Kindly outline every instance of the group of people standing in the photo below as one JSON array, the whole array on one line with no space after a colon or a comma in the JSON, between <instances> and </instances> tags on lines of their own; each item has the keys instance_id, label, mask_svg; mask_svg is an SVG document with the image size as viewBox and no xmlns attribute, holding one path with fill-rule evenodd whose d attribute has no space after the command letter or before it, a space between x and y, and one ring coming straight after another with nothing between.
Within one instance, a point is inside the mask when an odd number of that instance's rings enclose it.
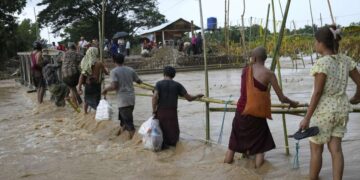
<instances>
[{"instance_id":1,"label":"group of people standing","mask_svg":"<svg viewBox=\"0 0 360 180\"><path fill-rule=\"evenodd\" d=\"M126 40L122 38L117 38L119 39L114 39L106 46L110 47L110 55L113 56L117 54L122 54L124 56L130 56L131 44L129 40Z\"/></svg>"},{"instance_id":2,"label":"group of people standing","mask_svg":"<svg viewBox=\"0 0 360 180\"><path fill-rule=\"evenodd\" d=\"M319 134L310 138L311 159L310 164L310 179L318 179L322 164L322 155L324 144L327 144L333 163L333 179L342 179L344 166L344 160L341 143L344 136L351 108L350 104L360 104L360 75L356 67L356 63L349 57L338 52L341 37L336 26L326 26L318 29L315 35L315 47L317 52L323 56L316 61L310 72L314 77L314 91L306 114L298 127L303 130L316 125L319 129ZM276 94L282 103L287 103L291 107L297 107L299 103L285 96L278 84L275 74L264 66L267 57L266 48L258 47L252 51L250 64L244 68L241 77L241 84L240 97L237 104L237 109L233 120L231 134L224 162L232 164L235 151L247 156L255 155L255 167L259 168L264 162L265 152L275 148L275 144L268 125L266 119L271 119L271 105L269 85L273 87ZM71 46L71 50L66 53L62 68L64 82L71 90L74 102L79 102L79 95L82 91L81 86L85 84L85 104L95 108L100 97L102 74L108 74L108 70L97 58L98 49L93 47L88 49L84 58L75 51L75 46ZM158 119L163 133L163 148L170 146L175 146L179 139L180 132L177 113L178 95L190 101L201 98L204 94L190 95L183 85L173 80L176 74L175 68L166 65L163 72L164 79L156 83L153 93L152 102L153 115ZM111 84L101 92L105 97L108 91L116 91L118 105L120 125L123 129L129 131L131 136L136 132L133 122L133 112L135 104L135 96L133 82L142 83L136 72L131 68L124 65L124 54L118 53L112 56L116 67L110 71ZM37 77L41 68L36 66L41 55L41 48L35 46L36 51L32 52L32 60L35 65L33 69L35 82L38 88L38 94L43 95L45 82ZM346 89L349 75L357 86L355 95L349 101L346 93ZM195 51L199 53L197 40L192 40ZM80 64L81 70L77 72L76 68ZM37 99L42 103L42 97Z\"/></svg>"},{"instance_id":3,"label":"group of people standing","mask_svg":"<svg viewBox=\"0 0 360 180\"><path fill-rule=\"evenodd\" d=\"M201 34L201 32L198 32L197 36L194 34L192 34L191 43L192 51L194 55L199 54L201 54L203 51L203 42Z\"/></svg>"}]
</instances>

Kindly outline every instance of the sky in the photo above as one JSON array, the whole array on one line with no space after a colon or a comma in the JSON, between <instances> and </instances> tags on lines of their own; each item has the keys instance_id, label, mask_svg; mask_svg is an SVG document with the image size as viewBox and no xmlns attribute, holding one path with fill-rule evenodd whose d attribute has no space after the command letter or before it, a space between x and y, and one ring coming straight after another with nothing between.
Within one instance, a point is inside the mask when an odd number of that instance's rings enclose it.
<instances>
[{"instance_id":1,"label":"sky","mask_svg":"<svg viewBox=\"0 0 360 180\"><path fill-rule=\"evenodd\" d=\"M201 26L199 8L199 0L158 0L158 6L160 13L164 14L167 20L172 21L181 18L189 21L193 20L196 25ZM348 25L352 22L360 22L360 0L330 0L336 23L346 27ZM296 22L294 27L299 28L305 25L311 25L311 17L309 4L309 0L291 0L287 23L287 28L292 29L294 28L292 21ZM271 0L245 0L245 12L244 19L245 26L252 24L261 24L265 26L267 7ZM217 17L218 26L224 27L224 18L225 0L202 0L204 28L206 28L206 22L208 17ZM323 24L331 24L331 20L327 0L310 0L311 2L314 20L314 24L321 26L320 15L321 14ZM243 0L230 0L230 12L229 17L230 21L230 25L237 25L241 24L241 15L243 11ZM19 16L19 20L30 18L33 22L35 18L34 11L34 6L37 13L46 7L35 6L41 0L27 0L27 5ZM285 10L287 0L274 0L276 21L282 21L282 16L280 6L280 3L284 12ZM50 41L60 41L61 37L47 32L51 32L51 28L43 28L41 31L41 37ZM273 27L271 22L269 24L269 28L272 32ZM277 22L277 31L279 30L281 23ZM270 11L270 20L272 21L272 11Z\"/></svg>"}]
</instances>

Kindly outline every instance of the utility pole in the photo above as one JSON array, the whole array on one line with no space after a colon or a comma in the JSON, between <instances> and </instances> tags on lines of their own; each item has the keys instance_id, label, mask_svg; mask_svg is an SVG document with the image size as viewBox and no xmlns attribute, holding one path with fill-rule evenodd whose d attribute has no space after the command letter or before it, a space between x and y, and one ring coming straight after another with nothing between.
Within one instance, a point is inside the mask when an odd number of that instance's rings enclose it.
<instances>
[{"instance_id":1,"label":"utility pole","mask_svg":"<svg viewBox=\"0 0 360 180\"><path fill-rule=\"evenodd\" d=\"M37 16L36 11L34 6L33 10L34 9L35 23L36 39L39 40L40 40L39 26L38 25Z\"/></svg>"},{"instance_id":2,"label":"utility pole","mask_svg":"<svg viewBox=\"0 0 360 180\"><path fill-rule=\"evenodd\" d=\"M320 12L320 18L321 28L323 25L322 16Z\"/></svg>"}]
</instances>

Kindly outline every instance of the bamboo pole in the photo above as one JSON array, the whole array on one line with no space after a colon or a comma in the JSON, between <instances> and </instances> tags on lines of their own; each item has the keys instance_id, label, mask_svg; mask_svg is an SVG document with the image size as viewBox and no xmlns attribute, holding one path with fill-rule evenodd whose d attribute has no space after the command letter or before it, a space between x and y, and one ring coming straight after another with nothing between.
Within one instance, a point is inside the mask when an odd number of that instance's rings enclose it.
<instances>
[{"instance_id":1,"label":"bamboo pole","mask_svg":"<svg viewBox=\"0 0 360 180\"><path fill-rule=\"evenodd\" d=\"M34 12L35 20L34 18L35 24L35 30L36 36L36 40L40 40L41 39L40 35L39 24L37 19L37 15L36 12L35 7L33 8Z\"/></svg>"},{"instance_id":2,"label":"bamboo pole","mask_svg":"<svg viewBox=\"0 0 360 180\"><path fill-rule=\"evenodd\" d=\"M205 96L208 97L209 97L209 93L208 78L207 60L206 53L207 52L206 47L206 41L204 33L203 17L201 0L199 0L200 17L201 23L201 28L203 41L203 45L204 63L205 81ZM206 113L206 140L210 140L210 128L209 103L207 102L205 103Z\"/></svg>"},{"instance_id":3,"label":"bamboo pole","mask_svg":"<svg viewBox=\"0 0 360 180\"><path fill-rule=\"evenodd\" d=\"M243 48L246 53L247 49L246 51L245 38L245 32L244 19L246 4L245 5L245 0L243 0L243 7L244 5L243 10L243 12L241 16L242 26L240 33L241 33L241 39ZM246 56L247 58L247 55Z\"/></svg>"},{"instance_id":4,"label":"bamboo pole","mask_svg":"<svg viewBox=\"0 0 360 180\"><path fill-rule=\"evenodd\" d=\"M280 0L278 1L279 3L280 9L282 16L283 19L284 15L282 8L281 1Z\"/></svg>"},{"instance_id":5,"label":"bamboo pole","mask_svg":"<svg viewBox=\"0 0 360 180\"><path fill-rule=\"evenodd\" d=\"M313 51L312 45L313 46L312 44L309 45L311 53L310 55L312 66L314 64L313 59L313 55L312 57Z\"/></svg>"},{"instance_id":6,"label":"bamboo pole","mask_svg":"<svg viewBox=\"0 0 360 180\"><path fill-rule=\"evenodd\" d=\"M274 0L272 0L272 4L273 18L273 23L274 39L274 45L276 41L276 19L275 15ZM279 84L282 89L282 81L280 67L280 63L279 59L275 59L273 56L273 62L276 61L277 65L277 71ZM273 69L272 71L274 71ZM279 2L280 4L280 1Z\"/></svg>"},{"instance_id":7,"label":"bamboo pole","mask_svg":"<svg viewBox=\"0 0 360 180\"><path fill-rule=\"evenodd\" d=\"M278 58L280 49L281 47L283 37L285 29L285 26L290 5L291 0L288 0L286 7L284 16L281 27L279 35L279 38L277 39L277 43L275 48L274 51L273 59L274 59ZM271 65L270 69L273 71L275 70L276 63L277 62L273 60L272 62Z\"/></svg>"},{"instance_id":8,"label":"bamboo pole","mask_svg":"<svg viewBox=\"0 0 360 180\"><path fill-rule=\"evenodd\" d=\"M230 0L228 0L227 9L227 32L228 30L227 35L227 55L229 54L230 48L229 50L230 44L230 32L231 34L230 27L229 17L230 5Z\"/></svg>"},{"instance_id":9,"label":"bamboo pole","mask_svg":"<svg viewBox=\"0 0 360 180\"><path fill-rule=\"evenodd\" d=\"M282 23L279 35L279 37L277 40L276 48L275 48L273 56L273 61L272 61L270 69L273 71L275 70L275 67L278 61L279 52L281 47L282 40L284 35L286 22L290 5L291 1L292 0L288 0L286 6L285 12ZM286 154L289 155L289 149L287 135L287 129L286 125L285 114L282 114L283 126L284 134L285 138ZM279 78L281 88L282 86L281 81L281 77L280 73L279 74ZM279 72L280 66L278 68L278 72ZM273 2L273 0L272 0L272 4Z\"/></svg>"},{"instance_id":10,"label":"bamboo pole","mask_svg":"<svg viewBox=\"0 0 360 180\"><path fill-rule=\"evenodd\" d=\"M293 21L294 31L294 35L298 34L297 33L296 31L297 31L295 22L293 19L292 23ZM297 61L292 58L291 57L292 64L292 68L294 68L295 64L294 65L294 61L296 61L296 70L297 68ZM297 55L296 54L296 56L297 56Z\"/></svg>"},{"instance_id":11,"label":"bamboo pole","mask_svg":"<svg viewBox=\"0 0 360 180\"><path fill-rule=\"evenodd\" d=\"M266 22L264 36L264 41L263 46L266 47L267 39L267 35L268 23L269 19L270 7L270 3L268 4L267 15Z\"/></svg>"},{"instance_id":12,"label":"bamboo pole","mask_svg":"<svg viewBox=\"0 0 360 180\"><path fill-rule=\"evenodd\" d=\"M275 11L274 0L271 0L272 5L272 9L273 21L273 30L274 32L273 31L274 37L274 46L276 43L276 22Z\"/></svg>"},{"instance_id":13,"label":"bamboo pole","mask_svg":"<svg viewBox=\"0 0 360 180\"><path fill-rule=\"evenodd\" d=\"M230 101L221 100L213 98L207 97L204 97L194 100L195 101L211 103L218 104L226 104L235 106L237 105L237 101ZM147 86L143 84L134 84L135 87L137 87L149 90L153 90L154 88ZM278 108L287 108L290 106L287 104L272 104L271 107ZM148 96L148 97L152 96L152 94L140 93L136 93L136 95L141 96ZM308 104L306 103L302 104L299 104L298 107L308 107ZM179 97L179 99L187 100L185 98Z\"/></svg>"},{"instance_id":14,"label":"bamboo pole","mask_svg":"<svg viewBox=\"0 0 360 180\"><path fill-rule=\"evenodd\" d=\"M323 25L322 16L320 12L320 22L321 28Z\"/></svg>"},{"instance_id":15,"label":"bamboo pole","mask_svg":"<svg viewBox=\"0 0 360 180\"><path fill-rule=\"evenodd\" d=\"M251 15L249 22L249 44L251 42L252 38L252 17Z\"/></svg>"},{"instance_id":16,"label":"bamboo pole","mask_svg":"<svg viewBox=\"0 0 360 180\"><path fill-rule=\"evenodd\" d=\"M227 50L227 0L225 0L225 4L224 17L224 41L225 47Z\"/></svg>"},{"instance_id":17,"label":"bamboo pole","mask_svg":"<svg viewBox=\"0 0 360 180\"><path fill-rule=\"evenodd\" d=\"M327 0L330 13L333 25L334 24L335 25L336 24L335 21L333 14L332 9L330 2L330 0Z\"/></svg>"},{"instance_id":18,"label":"bamboo pole","mask_svg":"<svg viewBox=\"0 0 360 180\"><path fill-rule=\"evenodd\" d=\"M298 108L288 109L272 108L271 111L274 114L280 114L284 113L291 114L296 114L305 113L307 112L307 108ZM225 111L225 108L210 108L210 111L213 112L223 112ZM360 113L360 108L358 107L354 108L353 109L350 113ZM236 112L236 108L229 108L229 106L226 110L228 112Z\"/></svg>"},{"instance_id":19,"label":"bamboo pole","mask_svg":"<svg viewBox=\"0 0 360 180\"><path fill-rule=\"evenodd\" d=\"M311 17L312 25L313 35L315 38L315 24L314 23L312 9L311 0L309 0L309 4ZM318 55L316 51L315 55L316 53L316 60L318 57ZM311 60L311 62L313 66L313 61L311 57L312 62ZM311 55L312 57L312 54Z\"/></svg>"},{"instance_id":20,"label":"bamboo pole","mask_svg":"<svg viewBox=\"0 0 360 180\"><path fill-rule=\"evenodd\" d=\"M103 63L104 61L104 46L103 48L104 43L104 39L105 23L105 0L102 0L102 9L101 24L101 37L99 46L100 50L100 59Z\"/></svg>"},{"instance_id":21,"label":"bamboo pole","mask_svg":"<svg viewBox=\"0 0 360 180\"><path fill-rule=\"evenodd\" d=\"M102 27L101 23L102 25L101 18L99 18L98 21L98 27L99 35L98 33L99 37L99 42L98 40L99 44L99 48L98 46L99 49L100 61L102 61L102 53L101 49L102 45L100 44L101 40L102 32L101 33L102 28L100 27Z\"/></svg>"}]
</instances>

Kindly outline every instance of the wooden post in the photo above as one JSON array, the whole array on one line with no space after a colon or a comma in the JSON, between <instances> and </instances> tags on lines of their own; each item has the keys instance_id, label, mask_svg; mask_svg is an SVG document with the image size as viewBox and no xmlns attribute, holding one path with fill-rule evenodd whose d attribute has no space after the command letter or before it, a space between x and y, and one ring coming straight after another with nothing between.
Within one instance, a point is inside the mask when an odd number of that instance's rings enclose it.
<instances>
[{"instance_id":1,"label":"wooden post","mask_svg":"<svg viewBox=\"0 0 360 180\"><path fill-rule=\"evenodd\" d=\"M102 29L102 23L100 18L98 21L99 36L99 42L98 40L99 46L99 48L98 46L99 50L100 54L99 53L100 57L100 61L102 62L103 60L102 51L101 47L102 49L101 41L102 31L101 33Z\"/></svg>"},{"instance_id":2,"label":"wooden post","mask_svg":"<svg viewBox=\"0 0 360 180\"><path fill-rule=\"evenodd\" d=\"M200 17L201 23L201 27L203 42L203 48L204 62L205 80L205 91L206 89L205 96L208 97L209 97L209 93L208 78L207 60L206 53L206 41L204 33L203 17L201 0L199 0ZM209 103L207 102L205 103L206 111L206 140L209 141L210 139L210 128Z\"/></svg>"},{"instance_id":3,"label":"wooden post","mask_svg":"<svg viewBox=\"0 0 360 180\"><path fill-rule=\"evenodd\" d=\"M34 18L35 24L35 29L36 33L35 31L36 35L36 40L40 40L41 38L40 39L39 27L37 19L37 16L36 11L34 6L33 10L34 8L34 12L35 20Z\"/></svg>"},{"instance_id":4,"label":"wooden post","mask_svg":"<svg viewBox=\"0 0 360 180\"><path fill-rule=\"evenodd\" d=\"M194 25L192 24L194 24L192 19L191 22L191 36L195 35L194 34Z\"/></svg>"},{"instance_id":5,"label":"wooden post","mask_svg":"<svg viewBox=\"0 0 360 180\"><path fill-rule=\"evenodd\" d=\"M273 60L271 64L271 65L270 69L273 71L275 70L276 62L277 62L276 59L278 59L279 53L281 47L282 41L284 34L286 22L290 5L291 1L292 0L288 0L287 3L284 16L283 19L281 27L279 34L279 38L277 39L277 43L275 49L274 48ZM285 118L285 114L283 114L283 130L284 130L286 154L289 155L289 149L287 135L287 128Z\"/></svg>"},{"instance_id":6,"label":"wooden post","mask_svg":"<svg viewBox=\"0 0 360 180\"><path fill-rule=\"evenodd\" d=\"M163 30L162 31L162 41L163 45L161 46L165 47L165 34Z\"/></svg>"},{"instance_id":7,"label":"wooden post","mask_svg":"<svg viewBox=\"0 0 360 180\"><path fill-rule=\"evenodd\" d=\"M252 16L250 17L249 26L249 42L251 42L252 32Z\"/></svg>"},{"instance_id":8,"label":"wooden post","mask_svg":"<svg viewBox=\"0 0 360 180\"><path fill-rule=\"evenodd\" d=\"M312 8L311 4L311 0L309 0L310 11L312 23L313 36L315 37L315 27L313 17ZM318 58L318 55L316 51L316 58ZM313 61L311 57L311 60L312 65L313 65ZM312 56L313 53L311 53L311 56Z\"/></svg>"},{"instance_id":9,"label":"wooden post","mask_svg":"<svg viewBox=\"0 0 360 180\"><path fill-rule=\"evenodd\" d=\"M336 24L335 21L332 11L331 4L330 5L330 0L327 0L330 13L333 25L334 24L335 25Z\"/></svg>"},{"instance_id":10,"label":"wooden post","mask_svg":"<svg viewBox=\"0 0 360 180\"><path fill-rule=\"evenodd\" d=\"M224 15L224 44L226 49L227 49L226 45L227 47L227 40L226 42L227 34L227 0L225 0Z\"/></svg>"},{"instance_id":11,"label":"wooden post","mask_svg":"<svg viewBox=\"0 0 360 180\"><path fill-rule=\"evenodd\" d=\"M246 51L245 38L245 33L244 20L245 8L246 8L245 4L245 0L243 0L243 6L244 6L243 8L243 12L241 16L242 26L241 31L241 35L242 45L245 52L247 55Z\"/></svg>"},{"instance_id":12,"label":"wooden post","mask_svg":"<svg viewBox=\"0 0 360 180\"><path fill-rule=\"evenodd\" d=\"M264 41L263 45L266 49L267 38L267 34L268 24L270 9L270 3L268 4L267 15L266 22L264 36Z\"/></svg>"},{"instance_id":13,"label":"wooden post","mask_svg":"<svg viewBox=\"0 0 360 180\"><path fill-rule=\"evenodd\" d=\"M320 22L321 28L323 25L322 16L320 12Z\"/></svg>"},{"instance_id":14,"label":"wooden post","mask_svg":"<svg viewBox=\"0 0 360 180\"><path fill-rule=\"evenodd\" d=\"M104 62L104 56L103 52L105 51L103 51L104 47L103 49L104 39L104 32L105 16L105 0L102 0L101 8L102 10L101 17L101 21L99 21L99 26L100 24L99 30L100 34L99 32L99 43L100 57L100 61L103 62Z\"/></svg>"},{"instance_id":15,"label":"wooden post","mask_svg":"<svg viewBox=\"0 0 360 180\"><path fill-rule=\"evenodd\" d=\"M229 54L230 35L230 27L229 16L230 8L229 10L230 6L230 0L228 0L227 9L227 54Z\"/></svg>"}]
</instances>

